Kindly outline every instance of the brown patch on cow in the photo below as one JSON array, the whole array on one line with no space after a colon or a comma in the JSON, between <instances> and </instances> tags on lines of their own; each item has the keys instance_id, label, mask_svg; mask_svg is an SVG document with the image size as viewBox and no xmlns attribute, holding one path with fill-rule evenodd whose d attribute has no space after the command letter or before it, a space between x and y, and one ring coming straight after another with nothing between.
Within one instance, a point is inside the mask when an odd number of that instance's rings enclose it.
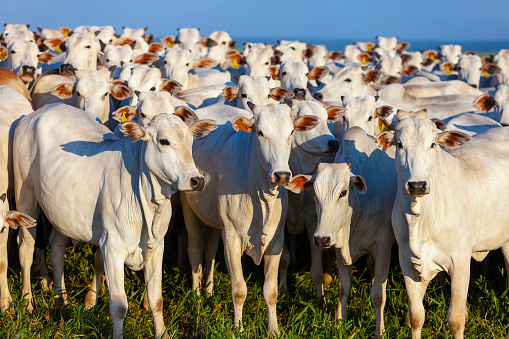
<instances>
[{"instance_id":1,"label":"brown patch on cow","mask_svg":"<svg viewBox=\"0 0 509 339\"><path fill-rule=\"evenodd\" d=\"M43 52L45 53L41 53L38 57L38 62L41 63L51 64L56 61L57 56L55 53L49 52Z\"/></svg>"},{"instance_id":2,"label":"brown patch on cow","mask_svg":"<svg viewBox=\"0 0 509 339\"><path fill-rule=\"evenodd\" d=\"M464 133L455 131L447 131L441 133L437 135L437 142L441 145L448 148L454 148L462 146L465 143L471 140L470 136Z\"/></svg>"},{"instance_id":3,"label":"brown patch on cow","mask_svg":"<svg viewBox=\"0 0 509 339\"><path fill-rule=\"evenodd\" d=\"M347 110L347 108L339 106L333 105L329 105L324 107L324 108L327 112L329 122L330 121L335 122L339 120L339 119L343 117Z\"/></svg>"},{"instance_id":4,"label":"brown patch on cow","mask_svg":"<svg viewBox=\"0 0 509 339\"><path fill-rule=\"evenodd\" d=\"M432 65L434 61L435 60L433 60L429 58L425 58L421 63L421 65L426 67Z\"/></svg>"},{"instance_id":5,"label":"brown patch on cow","mask_svg":"<svg viewBox=\"0 0 509 339\"><path fill-rule=\"evenodd\" d=\"M65 44L61 39L56 38L53 38L49 39L45 39L43 43L44 43L44 45L50 49L59 53L64 52L66 51Z\"/></svg>"},{"instance_id":6,"label":"brown patch on cow","mask_svg":"<svg viewBox=\"0 0 509 339\"><path fill-rule=\"evenodd\" d=\"M402 74L406 76L411 76L417 73L419 70L416 66L410 65L405 67L404 67L402 71Z\"/></svg>"},{"instance_id":7,"label":"brown patch on cow","mask_svg":"<svg viewBox=\"0 0 509 339\"><path fill-rule=\"evenodd\" d=\"M120 132L125 136L130 135L133 142L142 139L146 136L146 133L145 129L135 122L131 121L127 121L119 125Z\"/></svg>"},{"instance_id":8,"label":"brown patch on cow","mask_svg":"<svg viewBox=\"0 0 509 339\"><path fill-rule=\"evenodd\" d=\"M405 53L401 55L402 63L404 64L408 62L412 59L412 55L410 54Z\"/></svg>"},{"instance_id":9,"label":"brown patch on cow","mask_svg":"<svg viewBox=\"0 0 509 339\"><path fill-rule=\"evenodd\" d=\"M385 85L388 84L399 83L401 82L401 78L393 76L384 76L381 80L381 84Z\"/></svg>"},{"instance_id":10,"label":"brown patch on cow","mask_svg":"<svg viewBox=\"0 0 509 339\"><path fill-rule=\"evenodd\" d=\"M205 47L210 48L216 46L217 46L217 42L212 39L209 37L204 37L200 39L200 44Z\"/></svg>"},{"instance_id":11,"label":"brown patch on cow","mask_svg":"<svg viewBox=\"0 0 509 339\"><path fill-rule=\"evenodd\" d=\"M153 43L155 38L154 34L145 34L144 37L145 42L149 44Z\"/></svg>"},{"instance_id":12,"label":"brown patch on cow","mask_svg":"<svg viewBox=\"0 0 509 339\"><path fill-rule=\"evenodd\" d=\"M281 87L277 87L270 90L270 94L271 98L277 101L280 101L285 99L289 99L293 98L295 94L291 91L285 88Z\"/></svg>"},{"instance_id":13,"label":"brown patch on cow","mask_svg":"<svg viewBox=\"0 0 509 339\"><path fill-rule=\"evenodd\" d=\"M72 33L72 29L70 27L64 26L59 26L59 31L61 31L64 36L65 37L69 37Z\"/></svg>"},{"instance_id":14,"label":"brown patch on cow","mask_svg":"<svg viewBox=\"0 0 509 339\"><path fill-rule=\"evenodd\" d=\"M148 52L149 53L144 53L140 55L135 58L134 63L139 64L150 64L158 60L160 60L159 59L158 55L154 53Z\"/></svg>"},{"instance_id":15,"label":"brown patch on cow","mask_svg":"<svg viewBox=\"0 0 509 339\"><path fill-rule=\"evenodd\" d=\"M233 86L228 86L224 88L221 94L225 97L226 100L230 102L231 101L237 96L238 92L238 88Z\"/></svg>"},{"instance_id":16,"label":"brown patch on cow","mask_svg":"<svg viewBox=\"0 0 509 339\"><path fill-rule=\"evenodd\" d=\"M2 62L6 60L8 58L9 54L8 50L5 46L1 45L0 46L0 59Z\"/></svg>"},{"instance_id":17,"label":"brown patch on cow","mask_svg":"<svg viewBox=\"0 0 509 339\"><path fill-rule=\"evenodd\" d=\"M161 298L157 300L156 306L154 312L155 313L161 313L163 310L163 299Z\"/></svg>"},{"instance_id":18,"label":"brown patch on cow","mask_svg":"<svg viewBox=\"0 0 509 339\"><path fill-rule=\"evenodd\" d=\"M154 42L149 45L149 52L154 53L159 53L163 51L164 49L163 45L162 44L157 42Z\"/></svg>"},{"instance_id":19,"label":"brown patch on cow","mask_svg":"<svg viewBox=\"0 0 509 339\"><path fill-rule=\"evenodd\" d=\"M299 194L300 194L301 191L305 190L307 191L312 189L313 188L314 178L311 177L313 176L300 174L301 175L294 176L290 182L285 186L286 189L294 193Z\"/></svg>"},{"instance_id":20,"label":"brown patch on cow","mask_svg":"<svg viewBox=\"0 0 509 339\"><path fill-rule=\"evenodd\" d=\"M328 53L328 57L329 59L338 61L344 57L344 56L343 52L337 51L331 51Z\"/></svg>"},{"instance_id":21,"label":"brown patch on cow","mask_svg":"<svg viewBox=\"0 0 509 339\"><path fill-rule=\"evenodd\" d=\"M75 92L75 86L72 84L67 83L63 83L58 85L53 88L51 94L56 96L60 99L68 99L72 97Z\"/></svg>"},{"instance_id":22,"label":"brown patch on cow","mask_svg":"<svg viewBox=\"0 0 509 339\"><path fill-rule=\"evenodd\" d=\"M379 79L381 75L381 71L377 70L371 70L367 72L366 73L363 78L363 82L366 83L371 83L375 82Z\"/></svg>"},{"instance_id":23,"label":"brown patch on cow","mask_svg":"<svg viewBox=\"0 0 509 339\"><path fill-rule=\"evenodd\" d=\"M305 53L305 57L309 59L310 58L315 54L316 50L316 46L312 46L311 44L308 44Z\"/></svg>"},{"instance_id":24,"label":"brown patch on cow","mask_svg":"<svg viewBox=\"0 0 509 339\"><path fill-rule=\"evenodd\" d=\"M495 100L491 95L487 94L484 94L479 96L475 99L473 103L473 107L483 112L487 112L493 108L497 104Z\"/></svg>"},{"instance_id":25,"label":"brown patch on cow","mask_svg":"<svg viewBox=\"0 0 509 339\"><path fill-rule=\"evenodd\" d=\"M384 119L388 117L393 113L393 109L391 106L385 105L376 109L376 116Z\"/></svg>"},{"instance_id":26,"label":"brown patch on cow","mask_svg":"<svg viewBox=\"0 0 509 339\"><path fill-rule=\"evenodd\" d=\"M271 65L269 68L269 69L271 76L274 80L278 80L279 78L279 73L280 65Z\"/></svg>"},{"instance_id":27,"label":"brown patch on cow","mask_svg":"<svg viewBox=\"0 0 509 339\"><path fill-rule=\"evenodd\" d=\"M253 121L250 120L245 117L236 117L232 122L232 126L236 132L241 131L245 131L243 132L250 133L253 129L253 125L254 127Z\"/></svg>"},{"instance_id":28,"label":"brown patch on cow","mask_svg":"<svg viewBox=\"0 0 509 339\"><path fill-rule=\"evenodd\" d=\"M191 131L192 131L194 140L197 140L205 138L207 136L218 127L218 125L215 120L205 119L204 120L200 120L193 123L190 127Z\"/></svg>"},{"instance_id":29,"label":"brown patch on cow","mask_svg":"<svg viewBox=\"0 0 509 339\"><path fill-rule=\"evenodd\" d=\"M171 93L171 94L175 94L181 91L182 87L182 85L178 82L176 80L170 79L162 79L162 86L161 91L167 91Z\"/></svg>"},{"instance_id":30,"label":"brown patch on cow","mask_svg":"<svg viewBox=\"0 0 509 339\"><path fill-rule=\"evenodd\" d=\"M442 131L445 131L447 126L446 123L439 119L431 119L434 124L435 124L436 128Z\"/></svg>"},{"instance_id":31,"label":"brown patch on cow","mask_svg":"<svg viewBox=\"0 0 509 339\"><path fill-rule=\"evenodd\" d=\"M29 92L27 88L21 79L15 73L8 69L0 66L0 86L5 85L10 87L16 91L21 94L28 100L31 102L31 97Z\"/></svg>"},{"instance_id":32,"label":"brown patch on cow","mask_svg":"<svg viewBox=\"0 0 509 339\"><path fill-rule=\"evenodd\" d=\"M199 120L198 116L195 114L193 110L186 106L179 106L175 108L175 112L174 114L178 116L187 124L191 124Z\"/></svg>"},{"instance_id":33,"label":"brown patch on cow","mask_svg":"<svg viewBox=\"0 0 509 339\"><path fill-rule=\"evenodd\" d=\"M130 121L134 118L136 111L136 107L132 106L123 106L112 113L112 118L117 121L121 123L128 121Z\"/></svg>"},{"instance_id":34,"label":"brown patch on cow","mask_svg":"<svg viewBox=\"0 0 509 339\"><path fill-rule=\"evenodd\" d=\"M130 44L135 43L135 41L130 39L124 38L123 39L117 42L117 45L121 46L126 45L132 45Z\"/></svg>"},{"instance_id":35,"label":"brown patch on cow","mask_svg":"<svg viewBox=\"0 0 509 339\"><path fill-rule=\"evenodd\" d=\"M400 52L403 52L404 51L410 47L410 44L407 42L401 42L397 45L396 49Z\"/></svg>"},{"instance_id":36,"label":"brown patch on cow","mask_svg":"<svg viewBox=\"0 0 509 339\"><path fill-rule=\"evenodd\" d=\"M466 55L476 55L478 54L472 51L466 51L461 54Z\"/></svg>"},{"instance_id":37,"label":"brown patch on cow","mask_svg":"<svg viewBox=\"0 0 509 339\"><path fill-rule=\"evenodd\" d=\"M376 142L379 147L384 148L384 149L396 144L396 139L395 135L391 132L386 131L379 134L376 138Z\"/></svg>"},{"instance_id":38,"label":"brown patch on cow","mask_svg":"<svg viewBox=\"0 0 509 339\"><path fill-rule=\"evenodd\" d=\"M36 226L37 223L36 220L24 213L15 211L9 211L6 215L5 220L9 225L11 228L16 229L21 226L22 227L27 228L31 227Z\"/></svg>"},{"instance_id":39,"label":"brown patch on cow","mask_svg":"<svg viewBox=\"0 0 509 339\"><path fill-rule=\"evenodd\" d=\"M133 96L134 94L132 90L127 86L124 84L115 84L115 83L111 85L110 90L113 97L118 100L124 100Z\"/></svg>"},{"instance_id":40,"label":"brown patch on cow","mask_svg":"<svg viewBox=\"0 0 509 339\"><path fill-rule=\"evenodd\" d=\"M481 58L482 64L485 65L491 63L493 63L493 55L487 55L489 56L485 56Z\"/></svg>"},{"instance_id":41,"label":"brown patch on cow","mask_svg":"<svg viewBox=\"0 0 509 339\"><path fill-rule=\"evenodd\" d=\"M195 68L205 68L209 69L216 66L218 63L217 61L211 58L200 58L202 59L195 60L192 67Z\"/></svg>"},{"instance_id":42,"label":"brown patch on cow","mask_svg":"<svg viewBox=\"0 0 509 339\"><path fill-rule=\"evenodd\" d=\"M309 72L308 77L309 80L319 80L321 79L329 73L329 71L328 67L322 66L318 66L314 68Z\"/></svg>"},{"instance_id":43,"label":"brown patch on cow","mask_svg":"<svg viewBox=\"0 0 509 339\"><path fill-rule=\"evenodd\" d=\"M310 130L317 126L319 123L319 118L315 116L309 115L304 115L294 120L293 124L295 130L301 132Z\"/></svg>"}]
</instances>

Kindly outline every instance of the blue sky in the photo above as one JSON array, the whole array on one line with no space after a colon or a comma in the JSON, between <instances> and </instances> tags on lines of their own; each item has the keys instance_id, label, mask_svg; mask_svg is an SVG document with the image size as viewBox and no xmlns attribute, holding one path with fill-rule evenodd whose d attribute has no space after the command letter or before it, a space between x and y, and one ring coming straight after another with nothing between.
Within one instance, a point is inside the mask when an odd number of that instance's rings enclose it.
<instances>
[{"instance_id":1,"label":"blue sky","mask_svg":"<svg viewBox=\"0 0 509 339\"><path fill-rule=\"evenodd\" d=\"M149 32L159 37L176 33L177 27L200 27L203 36L217 30L226 30L234 37L301 38L304 42L308 38L373 40L375 35L388 36L397 36L401 39L418 40L442 40L458 41L509 40L509 0L488 1L468 0L351 0L347 1L337 0L259 0L255 1L235 0L203 0L157 1L129 0L119 1L101 0L45 0L5 0L0 11L0 23L31 23L33 30L38 26L45 28L56 28L60 25L75 27L81 25L112 25L120 32L122 26L139 27L149 27Z\"/></svg>"}]
</instances>

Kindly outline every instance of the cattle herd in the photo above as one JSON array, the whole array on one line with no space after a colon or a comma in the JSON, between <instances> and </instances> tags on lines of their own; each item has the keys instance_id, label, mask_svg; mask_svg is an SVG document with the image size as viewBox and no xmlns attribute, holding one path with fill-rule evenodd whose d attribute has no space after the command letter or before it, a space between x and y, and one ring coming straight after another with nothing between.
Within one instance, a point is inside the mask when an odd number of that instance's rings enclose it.
<instances>
[{"instance_id":1,"label":"cattle herd","mask_svg":"<svg viewBox=\"0 0 509 339\"><path fill-rule=\"evenodd\" d=\"M281 40L275 46L264 43L245 43L240 49L227 32L217 31L203 38L198 28L183 28L157 41L143 29L124 28L120 36L112 26L28 30L30 25L6 24L0 42L0 190L3 208L0 238L0 304L2 312L13 305L7 282L7 227L17 228L23 296L28 300L28 310L34 309L30 280L32 263L47 276L46 258L35 250L37 221L42 211L52 226L49 244L57 306L68 303L64 278L64 255L68 241L97 245L94 277L84 303L88 309L95 305L103 273L108 286L114 338L120 337L129 302L124 287L124 266L144 272L148 303L153 315L156 338L167 337L163 316L162 271L164 240L177 209L182 209L184 220L179 238L181 260L189 260L192 270L192 290L212 294L215 258L220 238L224 244L224 255L231 283L235 327L241 326L243 306L247 293L241 258L244 252L264 268L263 296L268 307L268 335L279 333L276 305L279 293L287 293L286 271L295 250L289 235L307 232L310 242L311 276L318 298L324 295L323 249L335 248L340 288L336 318L345 318L353 263L366 254L372 279L371 301L376 313L376 336L383 336L386 289L392 245L396 243L408 298L408 316L413 338L420 338L425 316L423 299L428 283L442 270L451 276L451 298L448 321L455 338L464 338L471 258L481 262L489 252L501 248L507 267L509 258L509 222L502 197L509 189L509 129L509 114L504 114L509 106L509 49L483 58L456 45L442 45L436 50L408 52L410 45L395 38L376 37L376 42L357 42L340 51L328 51L326 46Z\"/></svg>"}]
</instances>

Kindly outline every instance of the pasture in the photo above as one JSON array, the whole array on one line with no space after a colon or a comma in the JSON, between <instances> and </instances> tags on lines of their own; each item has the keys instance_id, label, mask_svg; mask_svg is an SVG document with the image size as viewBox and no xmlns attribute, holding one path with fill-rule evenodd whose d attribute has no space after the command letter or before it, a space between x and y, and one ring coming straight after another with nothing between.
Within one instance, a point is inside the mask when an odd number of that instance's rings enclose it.
<instances>
[{"instance_id":1,"label":"pasture","mask_svg":"<svg viewBox=\"0 0 509 339\"><path fill-rule=\"evenodd\" d=\"M191 278L189 269L182 272L176 268L177 258L176 239L166 245L163 272L164 319L170 338L266 338L266 305L262 295L263 269L253 264L251 259L244 255L243 261L248 288L248 293L244 310L244 330L238 334L233 331L233 311L229 278L220 244L215 275L215 287L213 296L197 297L191 289ZM23 305L18 264L13 259L10 269L9 282L15 305L14 309L0 315L0 338L112 338L112 323L110 318L107 287L102 288L98 305L90 311L84 310L83 303L93 271L94 254L92 246L86 244L68 248L65 263L67 287L69 291L69 306L63 310L55 308L52 292L42 292L38 281L34 278L33 285L36 312L27 315ZM309 273L308 244L302 234L299 243L298 264L289 268L289 285L290 295L288 299L278 298L278 316L282 338L373 338L375 328L375 313L369 300L370 282L369 273L364 263L354 265L351 292L347 309L347 320L335 320L338 290L336 273L323 299L316 299L315 292ZM486 277L477 275L476 280L471 282L468 299L468 319L465 332L466 338L504 338L509 336L509 324L508 317L509 303L502 257L499 253L496 257L491 259ZM387 303L385 311L386 334L388 338L409 338L412 332L406 323L407 297L400 268L394 250L387 288ZM145 291L142 275L125 268L125 283L129 304L129 310L124 323L124 337L129 338L150 338L155 335L151 312L143 310L143 298ZM435 278L428 288L424 301L426 320L423 330L423 338L450 338L452 334L447 323L447 311L450 300L449 279L442 290Z\"/></svg>"}]
</instances>

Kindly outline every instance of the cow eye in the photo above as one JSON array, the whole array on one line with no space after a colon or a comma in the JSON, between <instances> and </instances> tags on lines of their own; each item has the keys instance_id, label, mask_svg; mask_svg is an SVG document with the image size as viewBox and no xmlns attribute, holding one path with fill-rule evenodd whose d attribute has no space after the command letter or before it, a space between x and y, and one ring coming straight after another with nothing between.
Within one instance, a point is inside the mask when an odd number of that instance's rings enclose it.
<instances>
[{"instance_id":1,"label":"cow eye","mask_svg":"<svg viewBox=\"0 0 509 339\"><path fill-rule=\"evenodd\" d=\"M81 96L80 92L76 92L77 95L80 96Z\"/></svg>"},{"instance_id":2,"label":"cow eye","mask_svg":"<svg viewBox=\"0 0 509 339\"><path fill-rule=\"evenodd\" d=\"M481 68L478 69L481 70L482 70L482 66Z\"/></svg>"},{"instance_id":3,"label":"cow eye","mask_svg":"<svg viewBox=\"0 0 509 339\"><path fill-rule=\"evenodd\" d=\"M110 39L109 42L112 43L112 39Z\"/></svg>"},{"instance_id":4,"label":"cow eye","mask_svg":"<svg viewBox=\"0 0 509 339\"><path fill-rule=\"evenodd\" d=\"M265 135L263 134L262 131L261 132L260 130L256 133L262 137Z\"/></svg>"},{"instance_id":5,"label":"cow eye","mask_svg":"<svg viewBox=\"0 0 509 339\"><path fill-rule=\"evenodd\" d=\"M12 50L11 49L11 54L16 54L16 51Z\"/></svg>"},{"instance_id":6,"label":"cow eye","mask_svg":"<svg viewBox=\"0 0 509 339\"><path fill-rule=\"evenodd\" d=\"M106 59L107 62L110 62L110 59Z\"/></svg>"},{"instance_id":7,"label":"cow eye","mask_svg":"<svg viewBox=\"0 0 509 339\"><path fill-rule=\"evenodd\" d=\"M402 149L402 145L401 142L397 142L397 148Z\"/></svg>"},{"instance_id":8,"label":"cow eye","mask_svg":"<svg viewBox=\"0 0 509 339\"><path fill-rule=\"evenodd\" d=\"M270 93L268 96L269 100L271 97Z\"/></svg>"},{"instance_id":9,"label":"cow eye","mask_svg":"<svg viewBox=\"0 0 509 339\"><path fill-rule=\"evenodd\" d=\"M339 198L340 196L340 198L345 196L347 192L347 190L343 190L340 194Z\"/></svg>"},{"instance_id":10,"label":"cow eye","mask_svg":"<svg viewBox=\"0 0 509 339\"><path fill-rule=\"evenodd\" d=\"M165 66L167 63L166 59L163 63Z\"/></svg>"},{"instance_id":11,"label":"cow eye","mask_svg":"<svg viewBox=\"0 0 509 339\"><path fill-rule=\"evenodd\" d=\"M224 41L221 43L224 45L227 43Z\"/></svg>"},{"instance_id":12,"label":"cow eye","mask_svg":"<svg viewBox=\"0 0 509 339\"><path fill-rule=\"evenodd\" d=\"M372 121L372 117L373 118L371 115L368 119L368 121Z\"/></svg>"},{"instance_id":13,"label":"cow eye","mask_svg":"<svg viewBox=\"0 0 509 339\"><path fill-rule=\"evenodd\" d=\"M247 98L247 94L245 93L244 93L240 96L243 98Z\"/></svg>"},{"instance_id":14,"label":"cow eye","mask_svg":"<svg viewBox=\"0 0 509 339\"><path fill-rule=\"evenodd\" d=\"M459 72L461 69L461 67L456 68L458 69Z\"/></svg>"},{"instance_id":15,"label":"cow eye","mask_svg":"<svg viewBox=\"0 0 509 339\"><path fill-rule=\"evenodd\" d=\"M432 143L431 146L431 148L435 148L436 144L434 143Z\"/></svg>"},{"instance_id":16,"label":"cow eye","mask_svg":"<svg viewBox=\"0 0 509 339\"><path fill-rule=\"evenodd\" d=\"M188 64L187 62L185 66L189 66L189 62Z\"/></svg>"},{"instance_id":17,"label":"cow eye","mask_svg":"<svg viewBox=\"0 0 509 339\"><path fill-rule=\"evenodd\" d=\"M286 76L288 74L286 72L282 72L282 76Z\"/></svg>"},{"instance_id":18,"label":"cow eye","mask_svg":"<svg viewBox=\"0 0 509 339\"><path fill-rule=\"evenodd\" d=\"M309 74L310 73L306 73L305 76L308 76Z\"/></svg>"},{"instance_id":19,"label":"cow eye","mask_svg":"<svg viewBox=\"0 0 509 339\"><path fill-rule=\"evenodd\" d=\"M159 142L161 145L170 145L170 142L166 139L160 139Z\"/></svg>"},{"instance_id":20,"label":"cow eye","mask_svg":"<svg viewBox=\"0 0 509 339\"><path fill-rule=\"evenodd\" d=\"M106 98L107 97L109 93L108 92L104 94L103 97L104 98Z\"/></svg>"},{"instance_id":21,"label":"cow eye","mask_svg":"<svg viewBox=\"0 0 509 339\"><path fill-rule=\"evenodd\" d=\"M269 65L269 62L266 62L265 65Z\"/></svg>"},{"instance_id":22,"label":"cow eye","mask_svg":"<svg viewBox=\"0 0 509 339\"><path fill-rule=\"evenodd\" d=\"M155 91L156 89L157 88L153 87L149 90L151 91Z\"/></svg>"},{"instance_id":23,"label":"cow eye","mask_svg":"<svg viewBox=\"0 0 509 339\"><path fill-rule=\"evenodd\" d=\"M146 118L146 115L144 113L140 113L141 118Z\"/></svg>"},{"instance_id":24,"label":"cow eye","mask_svg":"<svg viewBox=\"0 0 509 339\"><path fill-rule=\"evenodd\" d=\"M85 46L85 48L90 49L91 47L92 46L89 45Z\"/></svg>"},{"instance_id":25,"label":"cow eye","mask_svg":"<svg viewBox=\"0 0 509 339\"><path fill-rule=\"evenodd\" d=\"M343 81L350 83L348 82L351 82L351 79L348 78Z\"/></svg>"},{"instance_id":26,"label":"cow eye","mask_svg":"<svg viewBox=\"0 0 509 339\"><path fill-rule=\"evenodd\" d=\"M130 58L129 63L132 63L133 61L133 59L131 59Z\"/></svg>"},{"instance_id":27,"label":"cow eye","mask_svg":"<svg viewBox=\"0 0 509 339\"><path fill-rule=\"evenodd\" d=\"M296 50L295 47L291 46L290 48L295 51Z\"/></svg>"}]
</instances>

